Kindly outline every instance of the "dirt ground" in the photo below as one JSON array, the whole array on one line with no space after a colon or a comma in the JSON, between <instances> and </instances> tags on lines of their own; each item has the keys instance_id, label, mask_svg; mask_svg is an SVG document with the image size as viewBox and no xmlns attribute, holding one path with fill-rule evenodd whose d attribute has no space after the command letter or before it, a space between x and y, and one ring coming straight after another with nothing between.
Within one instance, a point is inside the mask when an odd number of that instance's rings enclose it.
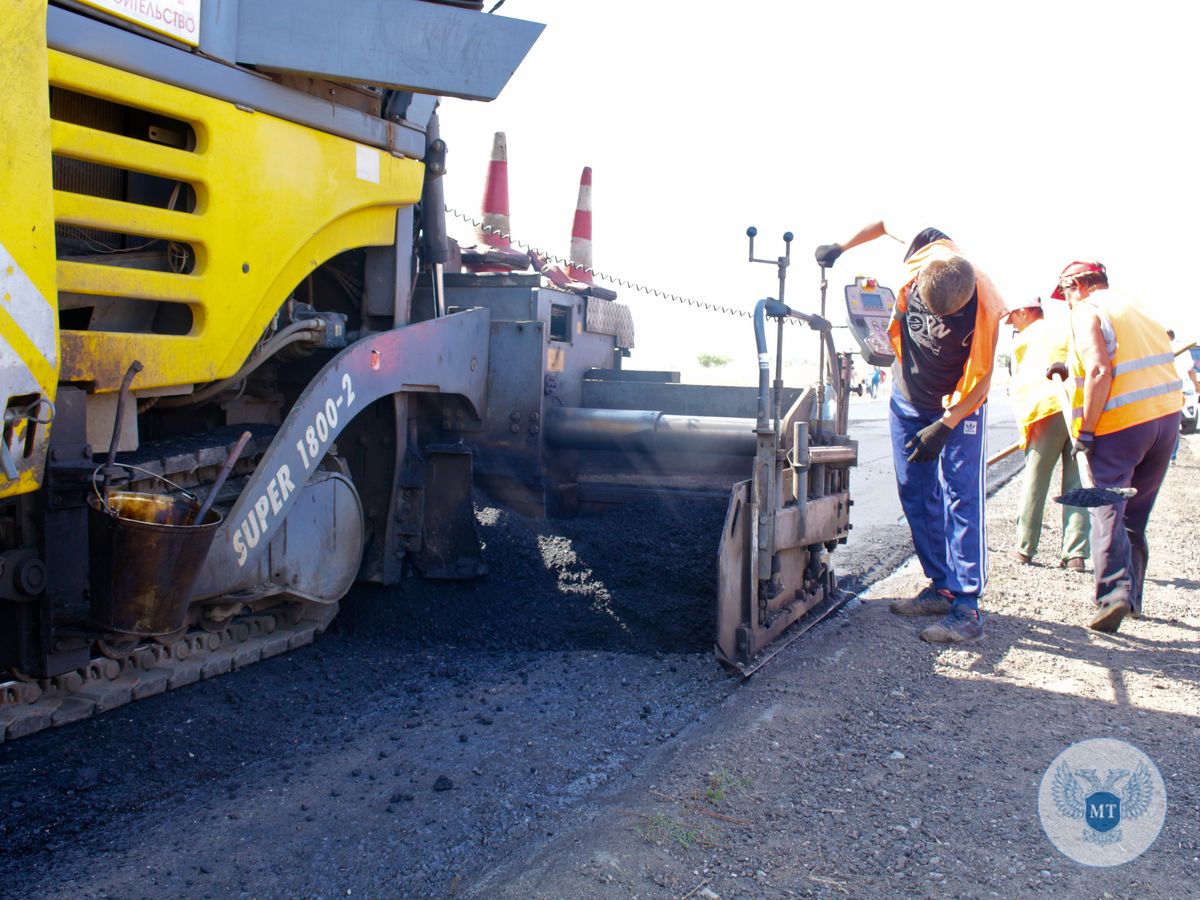
<instances>
[{"instance_id":1,"label":"dirt ground","mask_svg":"<svg viewBox=\"0 0 1200 900\"><path fill-rule=\"evenodd\" d=\"M990 581L984 603L987 633L983 642L959 649L925 644L916 638L924 622L892 616L886 602L921 588L920 570L911 564L875 584L835 620L797 641L735 694L701 728L685 733L660 762L615 796L577 808L552 841L463 888L474 897L767 898L818 897L1196 897L1200 862L1200 544L1196 539L1200 493L1200 436L1185 436L1150 523L1151 554L1143 619L1125 621L1115 636L1087 630L1091 577L1055 568L1059 523L1047 517L1039 560L1023 568L1008 558L1021 479L1012 480L988 503ZM1038 785L1047 766L1070 744L1096 736L1133 743L1155 761L1167 785L1167 816L1157 842L1132 862L1108 868L1082 867L1057 851L1044 834L1037 813Z\"/></svg>"}]
</instances>

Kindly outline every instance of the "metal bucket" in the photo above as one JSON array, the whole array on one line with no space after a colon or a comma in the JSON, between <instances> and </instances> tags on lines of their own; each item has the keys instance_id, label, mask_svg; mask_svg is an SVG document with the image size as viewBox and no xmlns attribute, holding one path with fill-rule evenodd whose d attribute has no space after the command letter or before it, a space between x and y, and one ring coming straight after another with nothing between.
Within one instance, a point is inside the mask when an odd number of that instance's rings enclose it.
<instances>
[{"instance_id":1,"label":"metal bucket","mask_svg":"<svg viewBox=\"0 0 1200 900\"><path fill-rule=\"evenodd\" d=\"M187 524L201 506L196 500L149 493L110 491L105 499L97 493L88 497L89 509L90 603L92 624L106 631L148 636L173 633L185 627L191 591L223 516L211 509L200 524Z\"/></svg>"}]
</instances>

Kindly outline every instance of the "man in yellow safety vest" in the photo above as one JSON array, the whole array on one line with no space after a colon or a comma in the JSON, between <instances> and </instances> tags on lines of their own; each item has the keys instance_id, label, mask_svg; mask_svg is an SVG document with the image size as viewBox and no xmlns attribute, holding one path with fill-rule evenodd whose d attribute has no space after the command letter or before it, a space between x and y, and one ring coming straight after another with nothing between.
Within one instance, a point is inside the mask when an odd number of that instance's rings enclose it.
<instances>
[{"instance_id":1,"label":"man in yellow safety vest","mask_svg":"<svg viewBox=\"0 0 1200 900\"><path fill-rule=\"evenodd\" d=\"M1149 550L1145 530L1156 497L1166 475L1180 424L1182 393L1166 329L1129 298L1109 288L1105 267L1096 261L1075 261L1063 268L1052 297L1066 300L1070 307L1071 353L1068 362L1074 376L1074 455L1085 454L1097 488L1133 487L1137 492L1131 499L1091 508L1091 542L1097 611L1088 626L1098 631L1115 632L1126 614L1139 615Z\"/></svg>"},{"instance_id":2,"label":"man in yellow safety vest","mask_svg":"<svg viewBox=\"0 0 1200 900\"><path fill-rule=\"evenodd\" d=\"M1011 397L1026 461L1023 490L1018 512L1015 545L1009 555L1022 565L1029 565L1037 552L1050 480L1056 465L1062 461L1062 493L1080 488L1081 484L1077 462L1071 453L1073 441L1062 413L1061 392L1045 377L1049 366L1067 360L1070 333L1063 321L1048 322L1039 297L1009 310L1008 317L1018 336L1013 348L1015 369L1011 387ZM1064 506L1062 510L1063 530L1059 565L1071 571L1083 571L1088 553L1088 512L1080 507Z\"/></svg>"}]
</instances>

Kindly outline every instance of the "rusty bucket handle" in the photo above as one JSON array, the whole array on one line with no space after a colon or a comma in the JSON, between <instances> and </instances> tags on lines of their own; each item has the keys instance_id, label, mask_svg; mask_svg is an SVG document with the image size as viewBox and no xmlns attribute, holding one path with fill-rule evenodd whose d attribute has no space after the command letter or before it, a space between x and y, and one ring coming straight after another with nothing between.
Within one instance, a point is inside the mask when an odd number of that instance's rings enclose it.
<instances>
[{"instance_id":1,"label":"rusty bucket handle","mask_svg":"<svg viewBox=\"0 0 1200 900\"><path fill-rule=\"evenodd\" d=\"M110 465L141 472L166 483L176 490L193 503L198 501L197 496L188 490L160 474L136 465L125 463L107 463L96 467L92 476L92 487L105 513L114 517L118 517L118 511L108 503L108 489L102 493L97 482L97 477L103 469Z\"/></svg>"}]
</instances>

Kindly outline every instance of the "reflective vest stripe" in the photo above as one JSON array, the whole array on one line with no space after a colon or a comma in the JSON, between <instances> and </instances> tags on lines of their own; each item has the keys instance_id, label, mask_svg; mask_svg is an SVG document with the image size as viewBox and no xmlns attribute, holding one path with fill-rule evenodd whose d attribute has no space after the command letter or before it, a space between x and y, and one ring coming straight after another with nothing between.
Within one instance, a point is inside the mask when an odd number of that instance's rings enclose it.
<instances>
[{"instance_id":1,"label":"reflective vest stripe","mask_svg":"<svg viewBox=\"0 0 1200 900\"><path fill-rule=\"evenodd\" d=\"M1181 383L1174 364L1165 328L1137 305L1118 292L1105 289L1096 291L1084 302L1096 309L1111 325L1115 346L1111 349L1112 381L1100 416L1094 427L1095 435L1111 434L1177 412L1182 405ZM1077 385L1072 403L1077 417L1072 431L1077 433L1082 417L1083 389ZM1076 346L1073 350L1072 367L1077 380L1086 373Z\"/></svg>"},{"instance_id":2,"label":"reflective vest stripe","mask_svg":"<svg viewBox=\"0 0 1200 900\"><path fill-rule=\"evenodd\" d=\"M1182 379L1158 385L1131 391L1124 394L1112 397L1105 403L1104 410L1109 411L1137 401L1163 395L1182 390ZM1074 406L1071 414L1077 418L1081 418L1083 414L1083 406Z\"/></svg>"},{"instance_id":3,"label":"reflective vest stripe","mask_svg":"<svg viewBox=\"0 0 1200 900\"><path fill-rule=\"evenodd\" d=\"M1141 400L1181 391L1182 387L1182 380L1177 380L1172 382L1157 385L1136 390L1110 398L1103 408L1106 412Z\"/></svg>"},{"instance_id":4,"label":"reflective vest stripe","mask_svg":"<svg viewBox=\"0 0 1200 900\"><path fill-rule=\"evenodd\" d=\"M1166 353L1125 361L1114 366L1113 371L1114 376L1120 375L1157 365L1168 364L1173 364L1173 354Z\"/></svg>"}]
</instances>

